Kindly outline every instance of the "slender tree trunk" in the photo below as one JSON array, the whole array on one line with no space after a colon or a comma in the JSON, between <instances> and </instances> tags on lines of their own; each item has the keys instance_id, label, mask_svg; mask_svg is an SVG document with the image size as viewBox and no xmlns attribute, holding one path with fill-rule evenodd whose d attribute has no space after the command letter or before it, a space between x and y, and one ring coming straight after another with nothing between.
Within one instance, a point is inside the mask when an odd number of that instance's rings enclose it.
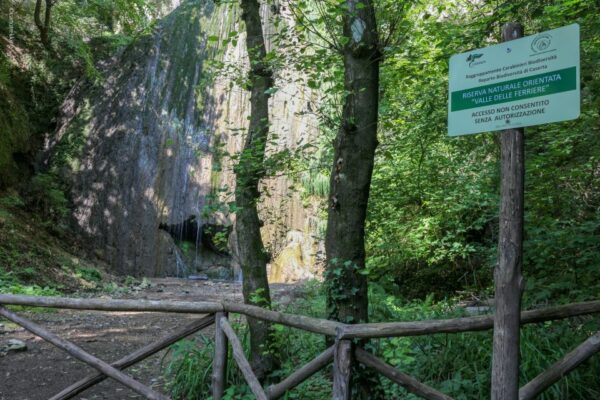
<instances>
[{"instance_id":1,"label":"slender tree trunk","mask_svg":"<svg viewBox=\"0 0 600 400\"><path fill-rule=\"evenodd\" d=\"M45 0L44 20L42 21L41 15L42 3L43 0L36 0L36 3L34 11L34 22L40 33L40 40L46 49L51 50L51 44L49 34L51 19L51 13L54 2L51 0Z\"/></svg>"},{"instance_id":2,"label":"slender tree trunk","mask_svg":"<svg viewBox=\"0 0 600 400\"><path fill-rule=\"evenodd\" d=\"M342 124L334 143L334 160L330 180L330 193L326 247L327 263L326 279L329 318L348 323L368 322L368 306L367 279L363 273L365 269L365 224L377 139L379 94L379 71L381 56L373 0L346 0L345 5L347 12L344 18L343 36L349 39L343 50L344 77L346 96L343 109ZM356 380L358 374L353 374L353 383L357 385L354 398L368 398L369 385L365 384L363 379Z\"/></svg>"},{"instance_id":3,"label":"slender tree trunk","mask_svg":"<svg viewBox=\"0 0 600 400\"><path fill-rule=\"evenodd\" d=\"M524 129L507 129L501 133L501 192L499 250L499 261L494 273L495 281L495 304L492 373L492 400L517 400L519 387L520 320L521 296L523 288L522 268L523 246L524 182ZM523 27L519 24L511 23L504 26L502 32L502 38L504 42L523 37Z\"/></svg>"},{"instance_id":4,"label":"slender tree trunk","mask_svg":"<svg viewBox=\"0 0 600 400\"><path fill-rule=\"evenodd\" d=\"M269 307L271 302L266 270L267 258L260 230L261 223L258 216L257 205L260 196L258 185L264 174L263 164L265 157L265 151L269 128L269 90L273 85L272 71L265 62L266 50L260 14L260 5L257 0L241 0L242 16L246 26L248 55L250 63L251 111L248 133L236 170L236 203L239 209L236 215L236 230L239 247L239 253L243 277L243 294L246 303ZM257 377L262 380L273 368L274 360L269 348L270 338L270 327L268 323L249 318L251 355L250 362Z\"/></svg>"},{"instance_id":5,"label":"slender tree trunk","mask_svg":"<svg viewBox=\"0 0 600 400\"><path fill-rule=\"evenodd\" d=\"M345 3L349 11L344 21L344 36L351 38L343 53L345 72L345 89L347 93L343 109L342 124L334 143L334 160L330 180L330 192L328 222L326 241L328 297L329 315L331 319L350 323L367 322L368 316L367 279L362 273L365 267L365 223L377 138L379 90L379 71L380 57L373 5L371 1L363 1L364 7L356 7L357 1L349 0Z\"/></svg>"}]
</instances>

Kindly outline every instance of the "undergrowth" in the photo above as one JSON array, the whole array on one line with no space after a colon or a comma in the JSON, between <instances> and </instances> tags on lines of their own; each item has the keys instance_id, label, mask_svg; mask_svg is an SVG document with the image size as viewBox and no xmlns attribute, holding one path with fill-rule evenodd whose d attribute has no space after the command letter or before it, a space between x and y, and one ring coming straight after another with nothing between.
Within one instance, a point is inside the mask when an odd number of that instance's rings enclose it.
<instances>
[{"instance_id":1,"label":"undergrowth","mask_svg":"<svg viewBox=\"0 0 600 400\"><path fill-rule=\"evenodd\" d=\"M169 389L174 399L190 399L211 398L210 389L214 343L213 338L198 333L193 339L180 341L171 347L171 360L166 368L165 373L169 381ZM248 397L250 393L249 389L245 384L240 372L235 368L228 368L226 379L228 387L224 400L240 399L253 399L253 397ZM245 325L234 322L236 317L230 317L230 321L236 331L245 349L249 349L248 332ZM235 363L230 350L228 357L228 365L232 367Z\"/></svg>"},{"instance_id":2,"label":"undergrowth","mask_svg":"<svg viewBox=\"0 0 600 400\"><path fill-rule=\"evenodd\" d=\"M42 287L36 284L28 285L23 283L15 273L3 271L0 267L0 293L21 294L31 296L55 296L60 295L61 292L54 288L47 286Z\"/></svg>"},{"instance_id":3,"label":"undergrowth","mask_svg":"<svg viewBox=\"0 0 600 400\"><path fill-rule=\"evenodd\" d=\"M403 372L408 374L458 400L489 398L492 336L491 331L373 340L369 347L380 357ZM521 386L535 377L600 328L600 321L590 317L579 318L524 326L521 332ZM171 360L166 370L171 392L174 399L210 398L210 383L214 345L211 337L199 335L195 339L181 342L173 347ZM370 285L370 318L372 322L407 321L460 317L468 315L456 300L433 301L433 295L424 300L406 301L387 293L377 285ZM323 336L275 325L275 346L281 359L281 367L270 376L271 381L278 382L309 361L326 348ZM600 384L597 378L600 373L600 360L596 357L585 363L547 390L539 399L544 400L586 400L600 398ZM298 299L285 308L275 306L281 311L317 317L325 316L325 296L320 283L308 283ZM314 400L331 398L331 377L329 368L320 372L294 390L286 394L285 399L299 399ZM230 355L227 381L228 389L225 399L253 399ZM404 399L414 400L418 398L381 376L380 381L386 400ZM247 353L249 348L245 326L238 317L236 327Z\"/></svg>"},{"instance_id":4,"label":"undergrowth","mask_svg":"<svg viewBox=\"0 0 600 400\"><path fill-rule=\"evenodd\" d=\"M377 354L392 365L458 400L489 398L491 357L492 353L492 331L451 334L442 334L414 337L385 339L373 342ZM555 321L523 326L521 330L521 387L586 339L600 328L600 322L597 318L586 317L560 321ZM424 300L408 302L386 294L375 286L371 291L370 300L373 305L371 321L408 321L462 317L467 316L465 310L452 300L434 302L432 296ZM600 359L592 358L539 396L539 400L584 400L600 398L600 384L597 379L600 369ZM387 399L419 399L386 380L381 379ZM530 308L525 303L524 308Z\"/></svg>"},{"instance_id":5,"label":"undergrowth","mask_svg":"<svg viewBox=\"0 0 600 400\"><path fill-rule=\"evenodd\" d=\"M0 293L22 294L40 296L53 296L81 290L99 290L103 288L103 277L101 272L92 264L73 254L73 245L63 237L66 227L61 226L63 217L60 208L56 208L55 197L39 201L40 209L30 203L31 198L44 197L40 194L36 195L28 194L25 200L15 192L0 194ZM46 214L43 209L50 210ZM46 192L40 189L42 194Z\"/></svg>"},{"instance_id":6,"label":"undergrowth","mask_svg":"<svg viewBox=\"0 0 600 400\"><path fill-rule=\"evenodd\" d=\"M210 389L214 344L212 336L198 335L194 339L182 341L172 346L170 361L165 370L171 394L174 399L211 399ZM273 325L274 349L280 356L281 366L269 376L268 381L275 383L280 381L321 353L325 347L325 342L322 336L278 325ZM286 308L276 305L277 310L319 317L325 315L325 298L319 283L309 283L303 288L302 297ZM297 399L316 400L331 398L330 368L326 368L284 396L283 399ZM250 400L254 398L235 364L230 350L228 356L227 383L224 400ZM247 354L249 353L249 337L247 326L239 316L232 315L230 319Z\"/></svg>"}]
</instances>

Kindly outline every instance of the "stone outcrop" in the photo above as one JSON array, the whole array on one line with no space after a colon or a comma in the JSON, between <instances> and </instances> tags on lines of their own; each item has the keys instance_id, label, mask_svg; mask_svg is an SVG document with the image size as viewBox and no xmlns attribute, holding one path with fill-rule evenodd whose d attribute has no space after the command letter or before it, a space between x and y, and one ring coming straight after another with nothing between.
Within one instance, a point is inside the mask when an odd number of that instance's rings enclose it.
<instances>
[{"instance_id":1,"label":"stone outcrop","mask_svg":"<svg viewBox=\"0 0 600 400\"><path fill-rule=\"evenodd\" d=\"M182 275L204 270L218 271L219 276L226 276L221 268L235 266L236 235L229 235L229 252L217 252L202 243L202 225L226 227L235 223L235 215L212 207L215 203L226 204L231 201L235 179L232 172L232 161L222 154L234 154L242 148L242 131L246 127L249 108L248 94L229 77L209 74L209 60L217 59L227 64L238 65L242 73L247 64L243 37L223 49L218 45L233 32L240 32L238 10L234 7L216 7L211 1L185 1L157 24L153 33L136 41L103 67L104 81L94 84L85 81L76 86L62 108L63 114L56 136L47 144L47 165L69 181L75 225L92 249L110 264L116 273L138 276ZM277 136L269 146L271 152L294 147L316 135L317 120L307 112L308 103L317 101L315 94L292 79L278 78L280 89L272 98L273 131ZM284 176L265 180L269 195L261 201L261 213L264 217L263 235L268 246L276 256L288 245L287 231L302 232L302 243L314 241L307 227L308 218L298 194L289 191L290 180ZM164 227L182 226L193 218L200 233L191 241ZM309 271L314 260L302 253L300 259L289 261L294 268ZM265 21L269 21L274 8L263 9ZM279 268L287 268L281 260Z\"/></svg>"},{"instance_id":2,"label":"stone outcrop","mask_svg":"<svg viewBox=\"0 0 600 400\"><path fill-rule=\"evenodd\" d=\"M271 264L269 270L269 282L276 283L288 283L318 278L318 271L315 267L316 261L317 247L319 245L312 240L307 240L307 234L297 231L290 231L286 236L287 244Z\"/></svg>"}]
</instances>

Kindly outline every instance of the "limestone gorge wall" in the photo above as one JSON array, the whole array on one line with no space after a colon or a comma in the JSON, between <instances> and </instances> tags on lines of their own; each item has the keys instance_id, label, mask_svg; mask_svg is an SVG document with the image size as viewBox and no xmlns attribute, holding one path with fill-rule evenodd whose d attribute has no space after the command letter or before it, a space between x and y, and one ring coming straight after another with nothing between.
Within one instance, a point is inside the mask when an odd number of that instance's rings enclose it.
<instances>
[{"instance_id":1,"label":"limestone gorge wall","mask_svg":"<svg viewBox=\"0 0 600 400\"><path fill-rule=\"evenodd\" d=\"M69 182L75 224L91 248L118 273L139 276L185 275L206 272L212 277L227 278L236 274L236 238L232 235L224 242L236 217L221 206L231 202L235 179L232 172L232 161L227 155L240 151L249 109L249 95L228 76L209 69L210 61L216 59L244 70L247 66L243 35L226 47L219 48L230 33L240 31L238 10L234 7L218 7L209 1L185 1L159 22L153 33L136 41L103 67L105 78L99 83L83 82L75 87L62 109L63 114L56 135L48 141L46 163ZM289 189L292 182L284 175L265 180L264 187L269 194L261 202L264 241L274 254L273 281L288 281L315 276L315 255L320 245L314 238L314 217L307 213L298 194ZM316 94L296 82L292 71L280 71L279 90L272 99L272 131L274 139L270 147L271 152L294 147L315 137L317 120L307 112L309 104L317 101ZM275 29L270 22L272 13L282 10L265 6L263 13L267 31Z\"/></svg>"}]
</instances>

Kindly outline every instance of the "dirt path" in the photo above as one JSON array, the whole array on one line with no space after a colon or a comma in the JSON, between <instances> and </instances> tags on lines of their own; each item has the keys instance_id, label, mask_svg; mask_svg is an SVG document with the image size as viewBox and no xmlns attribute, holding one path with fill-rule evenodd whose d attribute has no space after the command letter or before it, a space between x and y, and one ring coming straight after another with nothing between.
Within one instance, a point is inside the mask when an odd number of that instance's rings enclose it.
<instances>
[{"instance_id":1,"label":"dirt path","mask_svg":"<svg viewBox=\"0 0 600 400\"><path fill-rule=\"evenodd\" d=\"M198 316L183 314L135 313L121 312L116 313L62 310L55 312L34 313L28 312L18 312L62 337L75 343L87 351L106 361L112 362L159 338L182 327ZM31 334L0 319L0 324L4 324L4 329L0 328L0 346L11 338L26 342L28 349L23 352L11 352L0 358L0 400L46 400L71 384L91 373L93 369L72 358L60 350ZM171 279L152 279L149 286L104 297L161 300L171 300L192 301L201 299L242 301L241 284ZM163 376L165 364L164 360L165 350L128 369L126 373L166 394ZM81 394L77 399L138 399L142 397L110 379ZM281 303L289 302L294 296L294 285L272 285L273 297ZM210 326L202 332L206 334L213 334Z\"/></svg>"}]
</instances>

